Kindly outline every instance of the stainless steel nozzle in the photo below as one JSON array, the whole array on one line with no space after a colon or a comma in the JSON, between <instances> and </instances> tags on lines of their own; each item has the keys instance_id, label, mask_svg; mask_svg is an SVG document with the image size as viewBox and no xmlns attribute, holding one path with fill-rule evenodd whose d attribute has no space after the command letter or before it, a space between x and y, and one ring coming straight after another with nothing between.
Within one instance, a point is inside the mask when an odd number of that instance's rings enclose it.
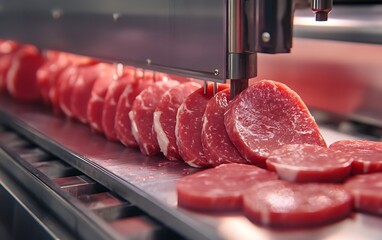
<instances>
[{"instance_id":1,"label":"stainless steel nozzle","mask_svg":"<svg viewBox=\"0 0 382 240\"><path fill-rule=\"evenodd\" d=\"M313 0L312 3L312 9L314 13L315 11L316 21L327 21L328 19L328 14L331 10L333 5L333 0Z\"/></svg>"}]
</instances>

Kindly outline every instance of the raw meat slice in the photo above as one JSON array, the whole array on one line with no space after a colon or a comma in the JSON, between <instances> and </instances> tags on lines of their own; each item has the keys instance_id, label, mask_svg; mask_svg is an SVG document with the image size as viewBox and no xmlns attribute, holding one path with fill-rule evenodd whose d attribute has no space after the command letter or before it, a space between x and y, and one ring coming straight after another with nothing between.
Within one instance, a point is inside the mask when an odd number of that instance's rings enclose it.
<instances>
[{"instance_id":1,"label":"raw meat slice","mask_svg":"<svg viewBox=\"0 0 382 240\"><path fill-rule=\"evenodd\" d=\"M36 76L36 72L38 68L42 65L44 60L38 49L33 46L29 45L23 45L13 56L11 65L7 73L6 80L6 86L9 93L16 99L26 101L35 101L41 99L41 95L38 86Z\"/></svg>"},{"instance_id":2,"label":"raw meat slice","mask_svg":"<svg viewBox=\"0 0 382 240\"><path fill-rule=\"evenodd\" d=\"M184 207L197 210L212 211L228 211L241 209L242 205L242 196L243 192L256 185L268 181L276 180L277 176L275 173L262 169L252 165L232 163L230 164L224 164L220 165L215 168L207 169L185 177L179 180L177 183L176 189L178 198L178 205Z\"/></svg>"},{"instance_id":3,"label":"raw meat slice","mask_svg":"<svg viewBox=\"0 0 382 240\"><path fill-rule=\"evenodd\" d=\"M45 61L43 65L38 69L36 75L37 81L41 94L43 100L46 104L51 105L51 100L49 94L52 86L53 86L59 75L69 63L69 62L66 56L67 54L55 51L45 51Z\"/></svg>"},{"instance_id":4,"label":"raw meat slice","mask_svg":"<svg viewBox=\"0 0 382 240\"><path fill-rule=\"evenodd\" d=\"M102 113L102 121L101 121L104 132L107 139L111 141L119 141L116 134L115 127L115 118L117 109L117 105L120 98L125 89L127 92L126 88L131 88L135 80L134 76L134 72L129 71L115 81L113 81L108 89L105 99L104 105Z\"/></svg>"},{"instance_id":5,"label":"raw meat slice","mask_svg":"<svg viewBox=\"0 0 382 240\"><path fill-rule=\"evenodd\" d=\"M51 69L51 65L56 61L58 57L55 51L46 51L44 54L44 62L37 71L36 73L37 83L40 90L41 96L44 102L44 103L49 104L49 94L50 84L51 80L50 80L52 73Z\"/></svg>"},{"instance_id":6,"label":"raw meat slice","mask_svg":"<svg viewBox=\"0 0 382 240\"><path fill-rule=\"evenodd\" d=\"M13 56L15 55L15 53L20 47L18 44L12 41L5 40L0 42L0 92L6 90L6 76L9 69L11 65Z\"/></svg>"},{"instance_id":7,"label":"raw meat slice","mask_svg":"<svg viewBox=\"0 0 382 240\"><path fill-rule=\"evenodd\" d=\"M180 84L173 87L164 94L161 99L154 113L154 129L156 133L158 143L162 152L166 158L173 161L177 160L181 160L176 142L175 132L176 118L177 112L179 107L184 101L188 95L189 95L201 86L199 84L192 82L185 82L187 83Z\"/></svg>"},{"instance_id":8,"label":"raw meat slice","mask_svg":"<svg viewBox=\"0 0 382 240\"><path fill-rule=\"evenodd\" d=\"M248 163L240 154L232 143L228 136L224 123L224 114L228 108L228 104L230 100L230 89L226 89L219 92L213 97L209 101L206 107L203 118L202 141L203 151L210 165L215 166L225 163Z\"/></svg>"},{"instance_id":9,"label":"raw meat slice","mask_svg":"<svg viewBox=\"0 0 382 240\"><path fill-rule=\"evenodd\" d=\"M75 81L77 80L78 74L78 67L74 65L70 65L62 72L57 80L56 90L54 91L57 98L57 103L60 109L67 117L72 118L73 114L71 108L71 98L74 85ZM54 102L55 100L51 101Z\"/></svg>"},{"instance_id":10,"label":"raw meat slice","mask_svg":"<svg viewBox=\"0 0 382 240\"><path fill-rule=\"evenodd\" d=\"M117 77L116 75L111 76L107 70L106 72L101 72L95 82L91 92L91 96L88 104L87 111L87 117L90 125L93 130L100 133L105 133L102 124L102 113L104 108L105 98L109 87Z\"/></svg>"},{"instance_id":11,"label":"raw meat slice","mask_svg":"<svg viewBox=\"0 0 382 240\"><path fill-rule=\"evenodd\" d=\"M0 92L5 90L7 89L6 84L6 77L9 69L12 63L12 59L14 55L14 53L8 53L10 54L5 54L1 56L0 57Z\"/></svg>"},{"instance_id":12,"label":"raw meat slice","mask_svg":"<svg viewBox=\"0 0 382 240\"><path fill-rule=\"evenodd\" d=\"M74 83L73 88L71 95L71 104L70 108L72 112L74 118L84 123L88 123L87 114L87 109L88 105L91 95L92 89L96 80L101 73L103 73L111 78L112 78L114 73L114 69L112 65L104 63L99 63L99 64L81 67L80 67L78 72L77 79Z\"/></svg>"},{"instance_id":13,"label":"raw meat slice","mask_svg":"<svg viewBox=\"0 0 382 240\"><path fill-rule=\"evenodd\" d=\"M117 106L117 110L115 118L115 129L117 137L123 145L131 147L139 147L132 133L131 123L129 115L132 105L137 95L143 90L150 86L154 83L154 77L153 72L149 71L143 71L137 69L135 73L135 79L134 83L130 88L126 88L120 97Z\"/></svg>"},{"instance_id":14,"label":"raw meat slice","mask_svg":"<svg viewBox=\"0 0 382 240\"><path fill-rule=\"evenodd\" d=\"M81 71L81 69L86 68L90 66L96 65L98 62L89 58L75 55L71 54L67 54L67 60L69 61L69 65L64 69L57 79L56 83L54 84L54 88L58 88L53 91L51 95L53 99L53 102L57 102L61 110L66 116L70 117L74 117L72 107L72 95L75 84Z\"/></svg>"},{"instance_id":15,"label":"raw meat slice","mask_svg":"<svg viewBox=\"0 0 382 240\"><path fill-rule=\"evenodd\" d=\"M20 48L20 45L17 43L11 40L0 40L0 56L14 52Z\"/></svg>"},{"instance_id":16,"label":"raw meat slice","mask_svg":"<svg viewBox=\"0 0 382 240\"><path fill-rule=\"evenodd\" d=\"M208 102L214 96L213 84L208 84L205 95L203 87L197 90L188 96L182 105L178 109L175 132L179 153L182 158L189 166L202 168L205 167L211 167L204 154L201 139L201 135L203 124L203 115ZM226 89L228 85L218 85L217 92Z\"/></svg>"},{"instance_id":17,"label":"raw meat slice","mask_svg":"<svg viewBox=\"0 0 382 240\"><path fill-rule=\"evenodd\" d=\"M322 225L334 222L345 218L351 213L352 203L352 197L342 186L333 184L317 183L311 183L299 184L277 180L268 182L255 186L244 192L243 197L243 207L245 215L254 222L265 226L276 227L309 227Z\"/></svg>"},{"instance_id":18,"label":"raw meat slice","mask_svg":"<svg viewBox=\"0 0 382 240\"><path fill-rule=\"evenodd\" d=\"M325 147L315 145L303 144L287 144L278 149L271 152L266 162L268 169L276 172L279 176L282 179L294 182L341 182L350 175L352 160L347 155L340 152L336 152Z\"/></svg>"},{"instance_id":19,"label":"raw meat slice","mask_svg":"<svg viewBox=\"0 0 382 240\"><path fill-rule=\"evenodd\" d=\"M346 189L352 194L354 201L353 200L354 208L360 211L365 212L382 216L382 173L372 173L370 174L366 174L354 176L346 181L344 185L345 189Z\"/></svg>"},{"instance_id":20,"label":"raw meat slice","mask_svg":"<svg viewBox=\"0 0 382 240\"><path fill-rule=\"evenodd\" d=\"M158 154L160 150L155 131L153 125L153 115L156 108L164 93L172 87L180 83L176 81L170 80L169 81L157 82L144 90L138 95L134 101L129 115L131 122L132 132L135 139L139 146L141 152L146 155L153 155Z\"/></svg>"},{"instance_id":21,"label":"raw meat slice","mask_svg":"<svg viewBox=\"0 0 382 240\"><path fill-rule=\"evenodd\" d=\"M353 161L352 166L352 174L357 174L377 172L382 172L382 142L378 142L363 140L341 140L330 144L329 148L333 150L342 152L348 154Z\"/></svg>"},{"instance_id":22,"label":"raw meat slice","mask_svg":"<svg viewBox=\"0 0 382 240\"><path fill-rule=\"evenodd\" d=\"M285 85L274 81L266 80L262 80L251 85L232 100L225 115L225 124L227 132L231 140L242 156L250 162L261 167L266 167L265 161L271 151L276 149L285 144L301 144L305 143L314 145L327 146L314 120L309 111L299 96Z\"/></svg>"}]
</instances>

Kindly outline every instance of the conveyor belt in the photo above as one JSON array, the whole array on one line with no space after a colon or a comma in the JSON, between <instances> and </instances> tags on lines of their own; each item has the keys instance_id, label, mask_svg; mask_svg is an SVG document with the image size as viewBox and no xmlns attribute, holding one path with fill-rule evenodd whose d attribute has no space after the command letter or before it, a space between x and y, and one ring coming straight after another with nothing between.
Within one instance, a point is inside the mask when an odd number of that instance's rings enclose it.
<instances>
[{"instance_id":1,"label":"conveyor belt","mask_svg":"<svg viewBox=\"0 0 382 240\"><path fill-rule=\"evenodd\" d=\"M0 165L2 170L6 172L23 185L32 196L33 201L37 201L56 217L68 230L74 236L86 239L181 239L183 238L146 214L138 207L100 184L76 169L70 166L61 159L48 153L28 140L17 134L13 130L0 127ZM40 237L52 239L61 237L50 231L40 229L34 237ZM28 237L23 231L14 231L14 227L21 228L23 226L10 226L7 231L13 231L9 233L13 238ZM1 209L6 209L6 205L2 204ZM14 214L9 212L9 216Z\"/></svg>"}]
</instances>

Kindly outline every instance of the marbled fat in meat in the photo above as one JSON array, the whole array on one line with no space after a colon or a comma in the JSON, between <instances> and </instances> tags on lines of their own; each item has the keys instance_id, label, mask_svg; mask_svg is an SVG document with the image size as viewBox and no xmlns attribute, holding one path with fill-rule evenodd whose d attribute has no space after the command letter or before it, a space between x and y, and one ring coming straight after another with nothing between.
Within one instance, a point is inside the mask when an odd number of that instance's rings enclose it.
<instances>
[{"instance_id":1,"label":"marbled fat in meat","mask_svg":"<svg viewBox=\"0 0 382 240\"><path fill-rule=\"evenodd\" d=\"M223 164L213 168L207 169L185 177L178 181L176 188L178 199L178 205L190 209L208 211L229 211L242 209L242 194L248 189L258 184L277 179L277 175L274 173L252 165L244 164L231 163L229 164Z\"/></svg>"},{"instance_id":2,"label":"marbled fat in meat","mask_svg":"<svg viewBox=\"0 0 382 240\"><path fill-rule=\"evenodd\" d=\"M205 156L209 163L213 166L217 166L224 163L248 163L240 154L232 143L228 136L224 123L224 114L227 110L230 99L230 89L226 89L219 92L209 100L204 113L203 118L202 141L203 151Z\"/></svg>"},{"instance_id":3,"label":"marbled fat in meat","mask_svg":"<svg viewBox=\"0 0 382 240\"><path fill-rule=\"evenodd\" d=\"M204 93L204 89L203 87L197 90L188 96L182 105L178 109L175 131L179 153L182 158L189 166L202 168L205 167L211 167L211 165L206 158L204 154L201 139L203 124L203 117L208 101L213 97L214 93L213 84L209 84L206 89L206 93ZM228 85L218 85L217 92L226 89Z\"/></svg>"},{"instance_id":4,"label":"marbled fat in meat","mask_svg":"<svg viewBox=\"0 0 382 240\"><path fill-rule=\"evenodd\" d=\"M266 161L267 167L268 169L276 172L280 177L282 179L293 182L341 182L347 178L350 174L352 161L348 155L340 152L336 152L328 148L315 145L303 144L286 144L280 148L272 151Z\"/></svg>"},{"instance_id":5,"label":"marbled fat in meat","mask_svg":"<svg viewBox=\"0 0 382 240\"><path fill-rule=\"evenodd\" d=\"M170 80L168 81L158 82L148 87L139 94L134 101L129 115L131 123L132 131L134 137L139 146L142 153L146 155L154 155L160 153L160 148L157 140L156 133L153 126L153 118L154 112L164 93L172 87L180 83L176 81Z\"/></svg>"},{"instance_id":6,"label":"marbled fat in meat","mask_svg":"<svg viewBox=\"0 0 382 240\"><path fill-rule=\"evenodd\" d=\"M262 80L251 85L232 100L225 115L224 121L228 135L242 156L250 162L261 167L265 167L265 161L271 151L275 150L285 144L291 144L295 143L300 144L304 143L322 146L327 146L319 130L317 125L306 106L298 95L284 84L268 80Z\"/></svg>"},{"instance_id":7,"label":"marbled fat in meat","mask_svg":"<svg viewBox=\"0 0 382 240\"><path fill-rule=\"evenodd\" d=\"M278 180L256 185L243 193L243 207L244 213L249 219L258 224L269 227L289 228L310 227L319 226L335 222L343 219L350 215L352 208L352 197L342 186L333 184L323 183L311 183L299 184Z\"/></svg>"},{"instance_id":8,"label":"marbled fat in meat","mask_svg":"<svg viewBox=\"0 0 382 240\"><path fill-rule=\"evenodd\" d=\"M199 84L192 82L185 82L187 83L180 84L173 87L164 94L161 99L154 113L154 129L156 133L158 143L162 152L166 158L173 161L177 160L181 160L176 142L175 132L176 118L177 112L179 107L184 101L188 95L189 95L201 86Z\"/></svg>"},{"instance_id":9,"label":"marbled fat in meat","mask_svg":"<svg viewBox=\"0 0 382 240\"><path fill-rule=\"evenodd\" d=\"M377 172L382 172L382 142L371 141L363 140L341 140L331 144L329 147L330 149L341 152L347 154L349 158L353 160L352 167L352 174L359 174Z\"/></svg>"}]
</instances>

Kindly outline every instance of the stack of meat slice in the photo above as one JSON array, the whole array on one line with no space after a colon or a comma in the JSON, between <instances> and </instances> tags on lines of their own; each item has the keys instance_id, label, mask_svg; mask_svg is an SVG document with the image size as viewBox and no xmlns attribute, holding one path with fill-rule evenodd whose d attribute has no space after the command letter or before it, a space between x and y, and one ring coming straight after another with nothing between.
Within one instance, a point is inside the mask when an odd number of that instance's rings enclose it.
<instances>
[{"instance_id":1,"label":"stack of meat slice","mask_svg":"<svg viewBox=\"0 0 382 240\"><path fill-rule=\"evenodd\" d=\"M334 143L328 148L307 108L297 94L284 85L273 81L265 80L256 83L245 90L228 104L228 90L218 92L208 103L204 116L202 136L204 156L209 156L212 164L226 163L214 169L205 170L181 179L177 185L178 205L190 209L208 211L228 211L239 208L243 210L246 216L254 222L264 226L275 227L310 227L328 224L345 218L351 214L352 202L357 210L380 215L382 203L382 178L380 173L351 177L350 174L370 173L382 170L382 143L362 140L345 140ZM237 171L238 164L228 162L233 155L245 158L248 162L267 169L267 173L276 173L282 180L271 178L261 180L248 186L239 186L237 182L242 175L244 179L251 179L243 173L258 167L247 165L240 165L241 170ZM237 198L242 200L235 205L227 199L233 200L231 194L235 189ZM226 140L220 140L228 138L235 144L230 146ZM221 118L224 118L224 127L218 124ZM226 130L228 137L224 137L223 130ZM241 154L235 155L233 148ZM224 173L219 169L225 169Z\"/></svg>"}]
</instances>

